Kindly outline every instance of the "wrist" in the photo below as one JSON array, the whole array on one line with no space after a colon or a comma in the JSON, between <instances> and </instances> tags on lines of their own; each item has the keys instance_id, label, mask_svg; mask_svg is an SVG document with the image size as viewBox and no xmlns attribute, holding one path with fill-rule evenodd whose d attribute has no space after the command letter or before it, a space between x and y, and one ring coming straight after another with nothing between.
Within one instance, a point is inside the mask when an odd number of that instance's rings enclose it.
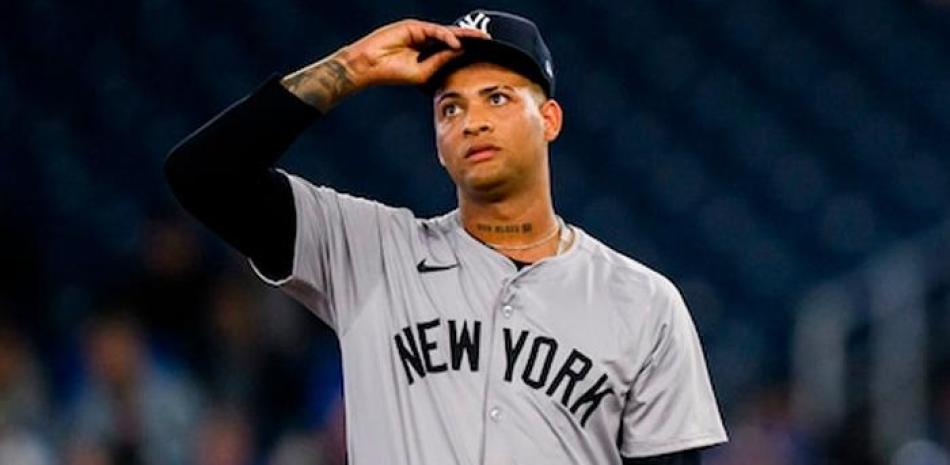
<instances>
[{"instance_id":1,"label":"wrist","mask_svg":"<svg viewBox=\"0 0 950 465\"><path fill-rule=\"evenodd\" d=\"M351 84L350 88L350 92L356 92L371 86L366 77L366 70L370 67L368 58L363 53L353 50L351 46L345 46L332 54L328 59L337 62L345 71L346 75Z\"/></svg>"},{"instance_id":2,"label":"wrist","mask_svg":"<svg viewBox=\"0 0 950 465\"><path fill-rule=\"evenodd\" d=\"M351 72L334 54L326 58L288 75L281 79L280 83L289 91L305 102L315 107L323 113L327 112L349 94L357 90L350 76Z\"/></svg>"}]
</instances>

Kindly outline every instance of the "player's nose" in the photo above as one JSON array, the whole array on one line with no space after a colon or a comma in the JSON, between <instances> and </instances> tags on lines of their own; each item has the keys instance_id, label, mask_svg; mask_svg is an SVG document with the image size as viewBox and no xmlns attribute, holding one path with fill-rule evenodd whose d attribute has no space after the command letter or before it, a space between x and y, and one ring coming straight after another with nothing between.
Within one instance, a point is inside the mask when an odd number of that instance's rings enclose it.
<instances>
[{"instance_id":1,"label":"player's nose","mask_svg":"<svg viewBox=\"0 0 950 465\"><path fill-rule=\"evenodd\" d=\"M467 113L464 128L465 135L471 136L492 131L493 126L488 115L487 110L481 108L477 105L471 105Z\"/></svg>"},{"instance_id":2,"label":"player's nose","mask_svg":"<svg viewBox=\"0 0 950 465\"><path fill-rule=\"evenodd\" d=\"M474 136L482 133L491 132L493 128L492 124L486 119L478 119L470 118L466 123L464 129L464 134Z\"/></svg>"}]
</instances>

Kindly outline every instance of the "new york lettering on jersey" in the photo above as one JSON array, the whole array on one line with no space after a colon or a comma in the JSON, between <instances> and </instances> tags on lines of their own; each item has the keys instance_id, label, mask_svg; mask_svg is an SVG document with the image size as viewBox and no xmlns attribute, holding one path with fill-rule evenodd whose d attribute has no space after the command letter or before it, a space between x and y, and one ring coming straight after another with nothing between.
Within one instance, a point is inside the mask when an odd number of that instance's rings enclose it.
<instances>
[{"instance_id":1,"label":"new york lettering on jersey","mask_svg":"<svg viewBox=\"0 0 950 465\"><path fill-rule=\"evenodd\" d=\"M528 330L518 330L502 327L505 364L495 368L504 370L504 381L511 383L521 383L550 397L570 410L583 427L606 395L615 393L607 382L608 375L595 367L592 359L576 348L567 347L551 337L535 334ZM479 361L482 350L481 321L462 321L436 318L405 327L393 336L393 342L409 385L423 381L427 375L460 370L479 371Z\"/></svg>"}]
</instances>

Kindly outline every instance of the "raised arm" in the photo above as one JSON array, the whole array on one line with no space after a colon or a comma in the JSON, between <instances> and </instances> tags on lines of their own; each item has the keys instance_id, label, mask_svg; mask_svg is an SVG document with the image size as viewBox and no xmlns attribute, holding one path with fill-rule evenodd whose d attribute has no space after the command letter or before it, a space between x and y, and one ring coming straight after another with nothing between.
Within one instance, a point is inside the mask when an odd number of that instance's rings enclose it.
<instances>
[{"instance_id":1,"label":"raised arm","mask_svg":"<svg viewBox=\"0 0 950 465\"><path fill-rule=\"evenodd\" d=\"M347 96L362 89L378 85L417 85L426 82L441 66L462 53L460 37L487 37L481 31L408 19L389 24L378 29L324 59L288 75L280 83L297 97L325 113Z\"/></svg>"},{"instance_id":2,"label":"raised arm","mask_svg":"<svg viewBox=\"0 0 950 465\"><path fill-rule=\"evenodd\" d=\"M277 160L308 126L350 94L374 85L423 83L441 66L461 52L460 36L482 36L478 31L438 25L415 20L403 20L380 28L323 59L281 78L273 76L251 94L237 102L180 142L170 151L164 166L166 178L174 194L185 209L228 243L250 258L267 277L277 280L291 274L296 223L293 194L286 177L274 169ZM420 59L420 51L438 42L448 47Z\"/></svg>"}]
</instances>

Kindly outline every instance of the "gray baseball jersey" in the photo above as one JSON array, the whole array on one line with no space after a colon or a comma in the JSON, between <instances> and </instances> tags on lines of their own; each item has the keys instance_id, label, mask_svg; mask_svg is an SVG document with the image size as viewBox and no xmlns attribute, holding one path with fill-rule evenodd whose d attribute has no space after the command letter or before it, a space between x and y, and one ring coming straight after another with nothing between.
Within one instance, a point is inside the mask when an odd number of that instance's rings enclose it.
<instances>
[{"instance_id":1,"label":"gray baseball jersey","mask_svg":"<svg viewBox=\"0 0 950 465\"><path fill-rule=\"evenodd\" d=\"M510 260L473 238L462 228L457 211L432 219L418 219L409 211L342 194L288 174L294 195L297 220L292 276L279 281L264 280L286 291L334 329L341 345L349 461L352 465L621 464L621 458L657 455L725 442L726 438L696 332L680 294L669 279L616 252L572 225L576 239L566 252L518 270Z\"/></svg>"}]
</instances>

